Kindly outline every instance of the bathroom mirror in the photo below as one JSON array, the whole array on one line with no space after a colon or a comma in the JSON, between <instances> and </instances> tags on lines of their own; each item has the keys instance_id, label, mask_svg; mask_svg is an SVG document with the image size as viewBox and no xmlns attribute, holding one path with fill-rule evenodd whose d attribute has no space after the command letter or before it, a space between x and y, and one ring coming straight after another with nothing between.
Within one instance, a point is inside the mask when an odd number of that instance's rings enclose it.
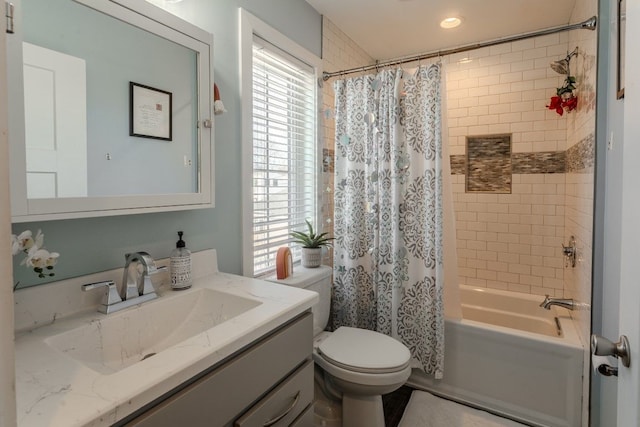
<instances>
[{"instance_id":1,"label":"bathroom mirror","mask_svg":"<svg viewBox=\"0 0 640 427\"><path fill-rule=\"evenodd\" d=\"M7 37L10 116L10 128L12 215L14 222L85 217L199 208L213 206L212 54L212 35L147 2L139 0L17 0L15 4L15 33Z\"/></svg>"}]
</instances>

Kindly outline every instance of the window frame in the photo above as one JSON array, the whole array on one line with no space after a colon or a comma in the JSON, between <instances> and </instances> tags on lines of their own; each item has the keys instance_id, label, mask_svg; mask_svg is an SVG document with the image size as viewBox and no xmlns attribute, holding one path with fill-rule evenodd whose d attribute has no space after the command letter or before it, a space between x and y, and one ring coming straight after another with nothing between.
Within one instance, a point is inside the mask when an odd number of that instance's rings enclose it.
<instances>
[{"instance_id":1,"label":"window frame","mask_svg":"<svg viewBox=\"0 0 640 427\"><path fill-rule=\"evenodd\" d=\"M242 157L241 161L242 179L242 263L243 275L254 278L253 217L254 208L253 203L253 55L254 36L258 37L290 56L306 64L313 69L316 82L321 74L322 62L320 58L240 7L240 61L241 103ZM320 223L321 197L321 159L322 155L320 117L319 110L321 103L321 90L316 83L314 89L316 118L314 136L315 140L316 160L315 168L316 208L314 215L311 219L318 230L322 228Z\"/></svg>"}]
</instances>

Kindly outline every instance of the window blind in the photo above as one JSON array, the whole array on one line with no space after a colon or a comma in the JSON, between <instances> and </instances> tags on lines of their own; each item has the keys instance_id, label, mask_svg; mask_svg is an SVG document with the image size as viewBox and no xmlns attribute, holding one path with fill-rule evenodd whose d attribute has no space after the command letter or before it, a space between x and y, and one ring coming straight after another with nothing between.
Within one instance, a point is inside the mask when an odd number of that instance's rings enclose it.
<instances>
[{"instance_id":1,"label":"window blind","mask_svg":"<svg viewBox=\"0 0 640 427\"><path fill-rule=\"evenodd\" d=\"M313 68L303 63L256 36L253 45L252 85L253 113L253 251L254 277L275 270L276 250L282 246L288 246L291 240L289 233L293 230L302 230L306 228L305 219L315 219L317 198L316 96L315 85L315 73ZM300 249L292 246L294 261L300 257Z\"/></svg>"}]
</instances>

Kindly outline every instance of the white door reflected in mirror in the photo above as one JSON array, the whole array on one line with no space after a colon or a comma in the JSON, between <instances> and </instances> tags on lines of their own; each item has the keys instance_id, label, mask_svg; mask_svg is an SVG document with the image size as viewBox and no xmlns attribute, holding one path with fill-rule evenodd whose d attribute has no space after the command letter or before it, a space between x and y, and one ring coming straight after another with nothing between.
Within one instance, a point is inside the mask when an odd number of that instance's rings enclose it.
<instances>
[{"instance_id":1,"label":"white door reflected in mirror","mask_svg":"<svg viewBox=\"0 0 640 427\"><path fill-rule=\"evenodd\" d=\"M82 59L24 42L23 46L24 82L27 198L83 197L87 196L87 152L86 97L86 62Z\"/></svg>"}]
</instances>

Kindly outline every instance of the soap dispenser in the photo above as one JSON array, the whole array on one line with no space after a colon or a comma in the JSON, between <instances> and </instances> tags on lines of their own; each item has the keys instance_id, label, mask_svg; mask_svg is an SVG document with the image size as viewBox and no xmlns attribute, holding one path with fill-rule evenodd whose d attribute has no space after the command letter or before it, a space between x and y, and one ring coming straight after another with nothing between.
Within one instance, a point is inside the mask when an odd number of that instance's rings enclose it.
<instances>
[{"instance_id":1,"label":"soap dispenser","mask_svg":"<svg viewBox=\"0 0 640 427\"><path fill-rule=\"evenodd\" d=\"M182 240L183 232L178 230L179 239L176 244L176 248L172 252L170 256L170 267L171 287L175 290L181 290L190 288L192 284L191 269L191 252L186 247L186 243Z\"/></svg>"}]
</instances>

